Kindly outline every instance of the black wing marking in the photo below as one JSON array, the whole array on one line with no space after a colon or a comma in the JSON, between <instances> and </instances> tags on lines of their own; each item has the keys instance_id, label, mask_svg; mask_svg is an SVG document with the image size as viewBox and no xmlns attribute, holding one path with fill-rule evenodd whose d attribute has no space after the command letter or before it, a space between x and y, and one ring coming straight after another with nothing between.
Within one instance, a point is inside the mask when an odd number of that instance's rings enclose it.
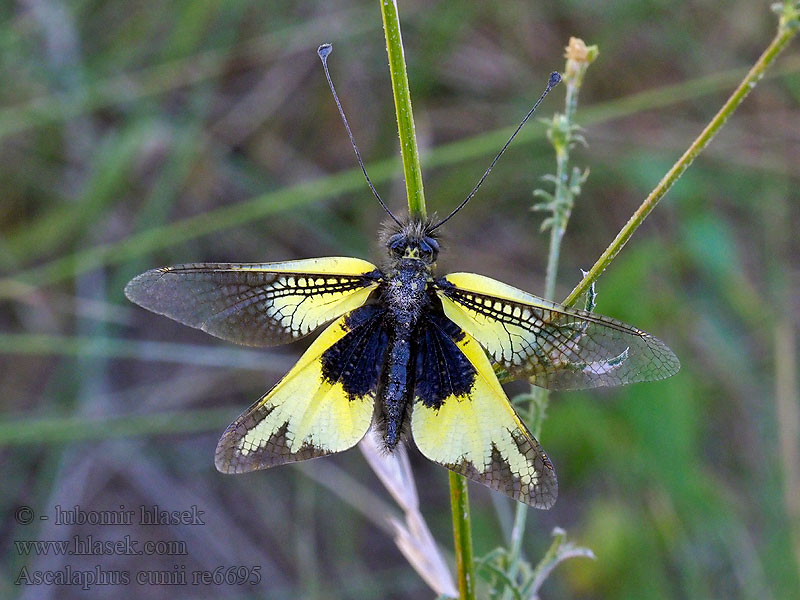
<instances>
[{"instance_id":1,"label":"black wing marking","mask_svg":"<svg viewBox=\"0 0 800 600\"><path fill-rule=\"evenodd\" d=\"M345 450L355 445L366 433L372 421L380 371L388 346L388 334L383 324L383 309L373 304L356 309L329 326L314 342L289 373L263 397L255 403L228 427L218 443L215 461L218 470L225 473L241 473L318 457Z\"/></svg>"},{"instance_id":2,"label":"black wing marking","mask_svg":"<svg viewBox=\"0 0 800 600\"><path fill-rule=\"evenodd\" d=\"M515 412L497 379L488 358L477 341L443 316L433 315L423 323L418 337L417 378L412 416L412 432L417 448L429 459L521 502L543 509L550 508L557 498L557 479L550 460Z\"/></svg>"},{"instance_id":3,"label":"black wing marking","mask_svg":"<svg viewBox=\"0 0 800 600\"><path fill-rule=\"evenodd\" d=\"M417 330L416 351L415 397L427 407L438 409L447 397L464 397L472 389L476 374L474 367L456 345L464 336L463 331L443 315L429 312L422 320Z\"/></svg>"}]
</instances>

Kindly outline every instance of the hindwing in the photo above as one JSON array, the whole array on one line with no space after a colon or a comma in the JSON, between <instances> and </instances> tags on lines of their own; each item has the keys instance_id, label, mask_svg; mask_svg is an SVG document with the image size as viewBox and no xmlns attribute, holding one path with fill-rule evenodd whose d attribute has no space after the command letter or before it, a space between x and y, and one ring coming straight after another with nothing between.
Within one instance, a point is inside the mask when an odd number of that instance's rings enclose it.
<instances>
[{"instance_id":1,"label":"hindwing","mask_svg":"<svg viewBox=\"0 0 800 600\"><path fill-rule=\"evenodd\" d=\"M383 308L368 305L338 319L324 330L285 377L230 425L218 443L215 462L218 470L227 473L241 473L321 456L345 450L359 442L366 433L371 423L380 370L383 364L388 344L388 335L383 324Z\"/></svg>"},{"instance_id":2,"label":"hindwing","mask_svg":"<svg viewBox=\"0 0 800 600\"><path fill-rule=\"evenodd\" d=\"M369 262L354 258L329 257L272 263L195 263L150 270L136 277L127 284L124 292L130 300L150 310L232 342L254 346L268 346L286 343L304 337L322 325L364 304L377 285L376 267Z\"/></svg>"},{"instance_id":3,"label":"hindwing","mask_svg":"<svg viewBox=\"0 0 800 600\"><path fill-rule=\"evenodd\" d=\"M485 353L477 341L443 316L432 315L421 324L418 340L416 386L411 422L413 438L421 453L431 460L519 501L538 508L550 508L557 498L557 480L550 460L515 412L500 384Z\"/></svg>"},{"instance_id":4,"label":"hindwing","mask_svg":"<svg viewBox=\"0 0 800 600\"><path fill-rule=\"evenodd\" d=\"M533 384L550 389L581 389L663 379L676 373L680 366L678 359L664 343L643 331L616 320L553 303L488 277L470 273L453 273L437 282L437 292L446 315L481 344L494 362L512 378L526 377Z\"/></svg>"}]
</instances>

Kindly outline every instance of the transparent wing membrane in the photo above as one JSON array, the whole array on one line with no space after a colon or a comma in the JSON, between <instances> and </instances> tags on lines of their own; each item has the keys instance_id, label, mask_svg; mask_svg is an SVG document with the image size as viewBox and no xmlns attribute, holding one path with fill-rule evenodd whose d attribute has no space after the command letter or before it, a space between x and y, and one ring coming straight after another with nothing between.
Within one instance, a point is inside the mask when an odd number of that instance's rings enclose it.
<instances>
[{"instance_id":1,"label":"transparent wing membrane","mask_svg":"<svg viewBox=\"0 0 800 600\"><path fill-rule=\"evenodd\" d=\"M370 275L377 270L371 263L353 258L323 258L261 264L207 263L186 264L147 271L130 281L125 289L126 296L132 301L150 310L232 342L253 346L266 346L282 344L304 337L322 325L364 304L378 282Z\"/></svg>"},{"instance_id":2,"label":"transparent wing membrane","mask_svg":"<svg viewBox=\"0 0 800 600\"><path fill-rule=\"evenodd\" d=\"M550 389L581 389L663 379L676 373L680 366L678 359L664 343L643 331L621 322L589 312L563 307L484 276L468 273L455 273L445 277L438 292L446 315L468 333L476 338L508 378L526 378L536 385Z\"/></svg>"}]
</instances>

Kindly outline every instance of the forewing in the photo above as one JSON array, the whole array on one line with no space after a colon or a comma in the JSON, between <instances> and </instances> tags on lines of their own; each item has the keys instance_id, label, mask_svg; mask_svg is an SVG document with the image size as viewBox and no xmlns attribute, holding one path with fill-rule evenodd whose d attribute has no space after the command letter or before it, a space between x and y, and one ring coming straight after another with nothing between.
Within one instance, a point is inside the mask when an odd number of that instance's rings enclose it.
<instances>
[{"instance_id":1,"label":"forewing","mask_svg":"<svg viewBox=\"0 0 800 600\"><path fill-rule=\"evenodd\" d=\"M418 343L417 381L411 422L413 438L421 453L431 460L519 501L538 508L550 508L557 498L557 481L551 462L540 446L516 414L495 375L487 356L476 340L442 317L432 318L423 324Z\"/></svg>"},{"instance_id":2,"label":"forewing","mask_svg":"<svg viewBox=\"0 0 800 600\"><path fill-rule=\"evenodd\" d=\"M267 346L285 343L304 337L320 326L362 305L377 285L375 277L376 267L370 263L356 258L330 257L273 263L195 263L150 270L136 277L126 285L125 294L132 301L150 310L232 342L253 346Z\"/></svg>"},{"instance_id":3,"label":"forewing","mask_svg":"<svg viewBox=\"0 0 800 600\"><path fill-rule=\"evenodd\" d=\"M383 325L383 310L375 306L364 306L338 319L324 330L289 373L262 398L255 403L229 426L218 443L215 461L218 470L225 473L240 473L322 456L348 449L360 441L370 427L380 369L388 346L388 336Z\"/></svg>"},{"instance_id":4,"label":"forewing","mask_svg":"<svg viewBox=\"0 0 800 600\"><path fill-rule=\"evenodd\" d=\"M447 316L480 342L494 361L513 378L526 377L535 385L551 389L581 389L663 379L676 373L680 366L678 359L664 343L645 332L619 321L584 311L563 307L487 277L470 273L454 273L446 276L437 291Z\"/></svg>"}]
</instances>

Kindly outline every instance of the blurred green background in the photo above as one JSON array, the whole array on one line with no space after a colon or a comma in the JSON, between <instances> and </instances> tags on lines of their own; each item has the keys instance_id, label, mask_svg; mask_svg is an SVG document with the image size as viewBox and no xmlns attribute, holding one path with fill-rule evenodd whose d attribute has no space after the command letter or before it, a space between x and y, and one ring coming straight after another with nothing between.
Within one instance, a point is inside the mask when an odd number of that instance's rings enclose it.
<instances>
[{"instance_id":1,"label":"blurred green background","mask_svg":"<svg viewBox=\"0 0 800 600\"><path fill-rule=\"evenodd\" d=\"M314 52L322 41L335 43L330 67L375 184L397 213L406 210L393 105L378 2L176 0L172 2L26 0L0 3L0 383L0 512L0 596L32 598L387 598L429 598L434 596L396 548L384 520L393 503L357 451L248 476L220 476L213 467L213 449L223 429L292 365L304 344L268 350L237 348L130 305L121 292L130 277L150 267L193 261L267 261L328 255L381 259L375 238L384 216L362 181ZM601 391L554 394L541 439L559 473L560 495L554 510L531 513L524 551L534 561L544 552L554 525L594 551L598 560L576 559L557 568L542 590L543 598L800 598L800 444L797 378L800 133L800 46L794 43L598 282L598 312L630 322L665 340L682 360L681 374L666 381ZM563 298L706 122L774 35L775 19L766 0L561 2L399 1L429 209L444 215L462 199L554 70L563 68L563 48L573 34L601 49L586 77L577 118L590 145L573 152L573 163L592 169L563 243L558 298ZM542 214L529 212L540 176L554 170L553 155L537 122L512 146L474 201L448 225L439 269L480 272L537 293L543 285L548 239L538 232ZM262 585L180 586L14 586L21 570L75 569L162 570L261 565ZM24 556L14 541L68 539L75 535L186 540L187 556ZM53 523L55 505L101 511L155 504L170 510L205 510L205 526L149 527L69 527ZM452 549L446 472L411 452L424 515L441 547ZM471 486L476 554L501 546L512 506L480 486ZM20 525L13 512L22 504L51 519ZM556 89L540 110L543 118L562 108L563 90Z\"/></svg>"}]
</instances>

